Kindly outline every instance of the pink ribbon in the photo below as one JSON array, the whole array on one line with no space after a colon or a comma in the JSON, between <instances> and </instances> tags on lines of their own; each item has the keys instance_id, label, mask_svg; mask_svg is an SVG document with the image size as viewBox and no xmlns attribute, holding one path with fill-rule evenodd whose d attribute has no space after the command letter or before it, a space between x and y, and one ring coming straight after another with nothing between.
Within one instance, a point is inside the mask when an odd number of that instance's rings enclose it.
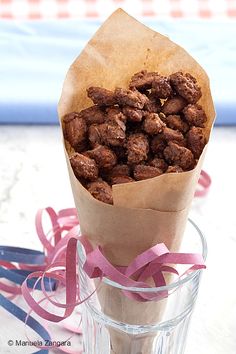
<instances>
[{"instance_id":1,"label":"pink ribbon","mask_svg":"<svg viewBox=\"0 0 236 354\"><path fill-rule=\"evenodd\" d=\"M194 196L197 197L205 197L208 192L211 185L211 179L209 175L203 170L201 170L200 176L198 181L198 185Z\"/></svg>"},{"instance_id":2,"label":"pink ribbon","mask_svg":"<svg viewBox=\"0 0 236 354\"><path fill-rule=\"evenodd\" d=\"M86 258L83 268L90 278L107 278L111 281L116 283L118 287L136 288L137 292L126 289L122 289L125 296L140 302L159 300L168 296L168 289L158 290L152 287L146 282L152 278L156 288L162 287L166 285L164 273L172 273L179 276L178 272L172 265L184 264L191 265L183 274L205 268L204 261L200 254L170 253L164 243L157 244L136 257L127 267L114 266L105 257L100 246L94 249L85 236L79 236L79 222L75 208L65 209L56 213L50 206L48 208L37 211L36 220L36 230L39 238L44 248L44 260L37 265L37 261L25 265L25 260L20 261L24 256L24 252L33 259L42 258L42 252L17 248L19 261L8 262L7 256L0 258L0 265L4 274L4 269L11 272L26 271L30 273L21 286L16 284L11 285L0 282L0 289L10 294L8 300L21 293L31 309L28 315L33 311L46 320L54 322L59 322L70 316L76 306L89 299L95 293L96 289L86 299L80 300L77 252L77 242L80 241L84 247ZM45 283L49 283L50 279L57 284L57 289L64 286L66 295L65 304L54 300L56 291L48 295L48 291L45 287ZM205 196L211 184L210 176L202 170L199 182L200 190L195 191L195 196ZM46 299L56 307L64 309L63 315L57 315L47 310L42 304ZM45 233L43 226L43 216L46 211L51 222L51 232ZM35 301L33 294L39 282L44 296L39 302ZM27 282L37 278L34 286L30 288ZM72 353L74 352L64 348L59 349L65 352ZM154 290L147 292L141 290L146 288ZM15 252L12 248L13 259ZM5 254L9 251L4 248Z\"/></svg>"},{"instance_id":3,"label":"pink ribbon","mask_svg":"<svg viewBox=\"0 0 236 354\"><path fill-rule=\"evenodd\" d=\"M39 210L36 217L36 227L41 241L45 247L47 256L51 263L44 270L31 273L22 285L22 294L31 309L41 317L49 321L58 322L66 318L71 315L75 307L88 299L96 290L85 299L81 301L79 294L79 280L77 272L76 247L79 240L84 247L86 258L83 268L90 278L107 278L120 286L137 288L137 292L123 289L124 295L141 302L157 300L168 296L168 290L148 292L144 292L138 288L147 288L152 289L146 281L152 277L156 287L161 287L166 285L164 274L166 272L178 274L177 270L169 265L185 264L191 265L186 272L192 271L205 268L204 261L200 254L177 253L171 253L163 243L155 245L136 257L128 267L118 267L111 264L103 254L101 247L97 247L93 249L89 241L83 236L79 236L78 221L76 217L76 209L60 211L58 216L52 208L45 209L51 219L55 244L54 248L49 242L42 226L42 220L43 210ZM41 287L45 297L49 301L55 306L64 309L64 314L60 316L50 312L33 299L32 292L34 291L27 286L27 279L36 278L41 280ZM64 305L54 300L47 293L44 286L44 277L54 279L66 288L66 299ZM62 232L67 230L67 234L62 239ZM59 251L63 248L63 252Z\"/></svg>"},{"instance_id":4,"label":"pink ribbon","mask_svg":"<svg viewBox=\"0 0 236 354\"><path fill-rule=\"evenodd\" d=\"M185 272L187 272L205 268L204 261L200 254L182 253L170 253L166 246L162 243L154 246L136 257L130 265L126 267L116 267L110 264L104 256L100 247L98 247L93 251L87 254L86 261L83 267L84 270L90 278L105 277L114 282L124 287L143 288L151 288L146 281L152 277L156 287L162 287L167 285L163 273L166 272L173 273L179 275L178 271L174 268L166 265L167 264L189 264L194 265ZM154 289L153 292L147 292L140 290L135 291L123 290L124 294L130 298L135 300L144 302L145 301L157 300L168 296L168 290L158 291ZM135 281L134 278L138 278Z\"/></svg>"},{"instance_id":5,"label":"pink ribbon","mask_svg":"<svg viewBox=\"0 0 236 354\"><path fill-rule=\"evenodd\" d=\"M37 251L4 246L0 246L0 265L2 278L6 272L7 279L12 280L13 286L0 281L0 289L10 294L7 299L11 299L21 293L31 308L25 320L25 324L30 319L30 326L37 331L42 335L46 336L48 332L43 333L43 326L40 330L40 324L36 324L29 314L34 310L40 317L53 322L60 322L71 315L75 307L90 298L96 290L85 299L80 301L77 250L77 241L81 242L84 248L86 258L83 268L90 278L107 278L121 288L125 296L137 301L148 301L159 300L169 295L167 289L158 290L149 286L147 282L151 277L156 287L162 287L166 285L164 274L166 272L173 273L179 276L178 271L171 265L184 264L192 265L183 274L205 268L204 262L200 254L171 253L163 243L155 245L136 257L127 267L115 266L110 263L103 254L101 247L93 248L85 236L79 236L79 225L76 208L64 209L57 213L49 206L48 208L37 211L36 220L36 228L38 236L44 248L44 253ZM201 188L195 192L195 196L202 197L207 193L211 183L209 175L202 170L198 183ZM0 300L0 304L11 312L15 313L16 317L22 320L22 310L2 296ZM60 316L48 311L41 305L46 299L56 307L64 309L64 314ZM52 291L56 281L58 290L61 285L65 290L66 298L64 304L54 300L57 291ZM45 233L43 226L43 216L46 211L51 222L51 232ZM37 302L33 297L33 293L39 284L45 298ZM66 325L64 326L74 332L81 333L80 329ZM24 272L30 273L21 285L19 276L24 278ZM70 349L59 348L62 352L73 353ZM30 287L28 282L34 281L38 278L34 285ZM48 293L50 282L52 282L50 296ZM31 259L30 264L25 264L25 259ZM141 290L145 288L149 288L149 293ZM40 352L44 353L46 347L42 347ZM135 291L124 289L134 287ZM14 305L17 309L10 309Z\"/></svg>"}]
</instances>

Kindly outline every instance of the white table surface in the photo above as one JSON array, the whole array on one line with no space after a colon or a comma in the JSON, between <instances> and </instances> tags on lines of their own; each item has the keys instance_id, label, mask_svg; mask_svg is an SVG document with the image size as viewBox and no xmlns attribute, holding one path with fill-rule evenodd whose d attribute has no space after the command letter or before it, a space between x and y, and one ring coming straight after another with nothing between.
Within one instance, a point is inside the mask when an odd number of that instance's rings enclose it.
<instances>
[{"instance_id":1,"label":"white table surface","mask_svg":"<svg viewBox=\"0 0 236 354\"><path fill-rule=\"evenodd\" d=\"M207 270L203 274L199 295L193 316L187 342L186 354L236 354L236 297L235 274L236 244L236 209L235 205L236 195L236 128L214 128L203 168L211 175L213 181L208 196L202 199L196 199L193 203L190 215L206 235L208 246ZM37 209L48 206L52 206L57 210L74 206L62 147L59 126L0 126L0 244L41 249L40 243L37 238L34 226L34 219ZM0 308L0 353L31 353L35 351L33 347L9 347L7 343L9 339L25 339L24 325ZM73 345L77 345L79 339L77 335L72 339ZM69 334L65 332L60 338L68 338ZM18 303L24 304L23 299L17 299ZM35 336L29 331L29 336Z\"/></svg>"}]
</instances>

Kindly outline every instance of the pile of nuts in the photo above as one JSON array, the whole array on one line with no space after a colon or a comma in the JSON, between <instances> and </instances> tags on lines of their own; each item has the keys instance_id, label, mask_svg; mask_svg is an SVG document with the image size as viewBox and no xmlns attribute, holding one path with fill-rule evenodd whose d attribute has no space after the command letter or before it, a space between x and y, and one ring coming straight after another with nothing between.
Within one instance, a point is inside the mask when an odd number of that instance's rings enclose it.
<instances>
[{"instance_id":1,"label":"pile of nuts","mask_svg":"<svg viewBox=\"0 0 236 354\"><path fill-rule=\"evenodd\" d=\"M203 108L197 103L202 94L195 78L188 73L176 72L167 77L155 72L148 72L144 70L132 76L128 89L118 88L112 91L99 87L89 87L87 91L88 97L93 101L94 105L79 112L73 112L66 115L63 119L64 138L75 151L70 158L70 162L75 175L92 196L101 201L109 204L113 203L111 185L138 181L159 176L164 173L178 173L190 170L194 168L206 143L204 128L207 118Z\"/></svg>"}]
</instances>

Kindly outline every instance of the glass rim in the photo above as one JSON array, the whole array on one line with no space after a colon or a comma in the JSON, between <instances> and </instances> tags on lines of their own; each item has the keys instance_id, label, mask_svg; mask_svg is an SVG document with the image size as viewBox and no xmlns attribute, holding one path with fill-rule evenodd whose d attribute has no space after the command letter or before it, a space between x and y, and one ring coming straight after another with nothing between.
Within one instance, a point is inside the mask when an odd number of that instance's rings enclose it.
<instances>
[{"instance_id":1,"label":"glass rim","mask_svg":"<svg viewBox=\"0 0 236 354\"><path fill-rule=\"evenodd\" d=\"M200 272L201 274L202 269L197 269L199 270L194 270L189 273L189 274L181 276L170 284L164 286L158 287L147 287L143 288L137 287L130 287L124 286L120 284L105 277L102 278L102 282L110 286L112 286L121 290L123 290L135 293L139 292L148 293L159 292L168 291L176 288L182 285L196 277ZM205 236L195 222L190 218L188 218L188 222L191 224L198 234L200 238L202 247L202 251L201 254L205 263L206 260L207 254L207 244Z\"/></svg>"}]
</instances>

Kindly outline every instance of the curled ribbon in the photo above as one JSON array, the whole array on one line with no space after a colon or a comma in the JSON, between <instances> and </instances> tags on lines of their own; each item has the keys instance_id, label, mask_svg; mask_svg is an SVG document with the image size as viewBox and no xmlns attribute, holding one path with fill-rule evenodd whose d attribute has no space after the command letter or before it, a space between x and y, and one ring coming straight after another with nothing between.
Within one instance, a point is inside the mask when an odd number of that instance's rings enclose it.
<instances>
[{"instance_id":1,"label":"curled ribbon","mask_svg":"<svg viewBox=\"0 0 236 354\"><path fill-rule=\"evenodd\" d=\"M86 237L82 236L78 236L79 231L78 227L71 223L71 219L76 213L75 209L71 209L71 215L67 212L67 217L63 216L63 223L60 216L64 212L59 212L57 220L54 213L51 208L47 208L48 215L53 215L52 224L54 224L54 231L57 236L57 242L53 256L51 255L52 262L46 267L44 271L36 271L27 276L21 287L22 294L31 309L41 317L52 322L59 322L71 315L75 307L90 298L96 290L85 299L80 300L79 287L79 280L77 272L76 252L77 248L77 242L80 241L84 247L86 260L82 268L90 278L101 278L105 277L121 286L137 288L136 291L124 290L125 295L137 301L149 301L158 300L169 295L167 290L159 292L154 291L146 293L142 291L138 290L138 288L146 288L153 289L147 284L146 280L152 277L157 288L166 285L165 279L163 273L168 272L178 274L177 270L168 264L190 264L191 266L186 272L205 268L204 261L200 254L180 253L170 253L166 246L162 243L154 246L137 256L129 266L125 267L114 266L105 257L100 246L94 249ZM41 288L45 298L54 305L65 310L63 315L57 315L47 310L33 299L32 290L27 283L31 278L37 278L41 279ZM66 300L64 304L52 300L47 294L44 283L45 278L51 279L65 286ZM45 240L46 236L42 227L42 214L43 210L39 210L36 217L36 225L41 241L46 244ZM65 254L60 252L60 243L65 244L65 238L67 242ZM68 229L68 232L64 239L61 238L61 232Z\"/></svg>"},{"instance_id":2,"label":"curled ribbon","mask_svg":"<svg viewBox=\"0 0 236 354\"><path fill-rule=\"evenodd\" d=\"M197 197L205 197L208 192L211 185L211 177L203 170L201 170L200 176L198 182L198 186L195 192L194 196Z\"/></svg>"},{"instance_id":3,"label":"curled ribbon","mask_svg":"<svg viewBox=\"0 0 236 354\"><path fill-rule=\"evenodd\" d=\"M39 237L44 247L44 252L14 247L0 246L0 278L4 278L11 281L13 285L4 282L0 282L0 289L11 295L5 297L0 293L0 305L15 317L23 322L41 336L45 343L51 341L51 337L48 331L36 320L31 315L32 309L28 314L11 301L18 294L24 294L24 287L27 288L26 295L31 301L31 294L28 294L29 290L41 290L46 296L38 302L35 302L41 312L44 308L39 304L46 299L53 301L47 293L49 291L55 294L60 285L66 285L65 277L66 261L65 262L67 244L70 237L77 236L78 232L75 228L78 223L76 212L74 208L63 210L57 214L51 207L39 210L36 216L36 229ZM67 304L63 307L71 309L66 309L64 316L59 316L49 319L57 322L69 316L72 312L75 306L70 307L70 301L74 301L73 295L78 291L72 287L72 294L67 290ZM43 214L46 210L51 222L52 228L49 233L45 234L42 224ZM36 352L45 354L54 346L39 346L40 350ZM70 251L70 256L73 256L75 264L73 271L76 277L76 250L74 246L74 250ZM50 264L58 268L53 277L48 271ZM60 346L60 350L67 353L74 353L81 354L78 350L74 352L69 349ZM66 328L77 333L81 333L80 329L65 325ZM62 235L69 230L71 230L70 234ZM47 312L48 316L54 315ZM48 318L45 315L40 317ZM62 304L58 303L58 307Z\"/></svg>"},{"instance_id":4,"label":"curled ribbon","mask_svg":"<svg viewBox=\"0 0 236 354\"><path fill-rule=\"evenodd\" d=\"M151 288L146 281L152 277L156 287L163 287L167 285L163 273L165 272L172 273L179 275L178 271L174 268L166 265L167 264L189 264L193 265L186 272L205 268L204 261L200 254L182 253L170 253L164 243L161 243L154 246L136 257L128 267L116 267L110 264L104 256L100 247L98 247L93 251L86 255L86 261L83 267L84 270L90 278L105 277L114 282L124 287L138 288L137 291L123 290L125 295L130 298L140 302L159 300L168 296L168 290L160 291L146 292L138 289L139 288Z\"/></svg>"},{"instance_id":5,"label":"curled ribbon","mask_svg":"<svg viewBox=\"0 0 236 354\"><path fill-rule=\"evenodd\" d=\"M3 268L1 274L6 278L21 284L21 291L26 301L29 305L38 315L47 320L58 322L70 316L73 311L74 307L81 303L79 296L79 281L77 272L76 251L76 247L78 240L82 243L84 247L86 255L86 260L83 267L84 270L90 278L105 277L114 282L125 287L151 288L145 281L152 276L156 287L161 287L166 285L163 273L170 272L179 275L176 269L168 265L171 264L189 264L193 266L188 271L205 268L204 262L201 255L197 254L183 253L170 253L164 243L157 244L136 257L129 266L125 267L114 266L109 262L103 254L101 247L93 248L87 239L83 236L78 236L79 230L76 215L76 209L70 209L59 211L58 216L52 208L40 209L36 216L36 227L39 237L45 248L45 258L40 258L41 262L47 262L44 270L33 271L29 274L25 271L25 278L23 282L16 279L17 269L12 269L11 277L6 275L7 271ZM65 309L64 315L59 316L51 313L37 303L31 295L32 290L41 289L44 294L46 299L56 306ZM151 293L145 294L138 291L134 293L126 290L123 292L128 296L139 301L145 301L156 300L168 295L165 291L160 294ZM51 299L47 294L47 290L54 290L58 283L62 284L66 290L66 303L62 304ZM49 242L42 226L42 219L43 211L47 212L51 220L55 244L54 248ZM6 257L5 251L1 250L2 258L4 261ZM69 232L62 239L62 232L66 230ZM36 279L41 279L40 284L35 282ZM7 254L9 254L9 247L7 247ZM18 258L14 255L14 261Z\"/></svg>"},{"instance_id":6,"label":"curled ribbon","mask_svg":"<svg viewBox=\"0 0 236 354\"><path fill-rule=\"evenodd\" d=\"M138 288L151 288L146 282L151 276L156 287L161 287L166 285L163 273L167 272L179 275L176 269L169 265L184 264L192 265L186 272L205 268L204 261L201 255L197 254L170 253L164 244L158 244L139 255L126 267L113 266L103 254L101 247L94 249L84 236L79 236L79 222L75 208L61 210L58 214L50 207L37 211L36 220L36 230L39 238L44 248L44 252L14 247L0 246L0 279L4 278L13 283L13 286L0 281L0 289L9 294L8 298L0 294L0 305L9 312L32 328L45 340L50 339L50 335L41 324L11 301L17 294L22 294L31 309L41 317L52 322L60 322L71 315L75 307L88 299L96 290L85 299L80 300L79 291L79 280L77 270L77 241L81 242L85 250L86 258L83 268L90 278L106 278L124 287L137 287L137 291L122 290L125 296L140 302L158 300L169 295L167 290L148 292L141 292ZM211 183L211 179L206 172L202 171L199 182L202 189L196 191L195 196L204 196L207 192ZM52 295L48 295L49 291L55 293L61 285L65 287L66 299L64 304L54 300ZM64 309L64 314L59 316L46 310L41 304L45 299L57 307ZM45 233L42 220L44 211L48 214L52 226L49 233ZM44 295L44 299L38 302L34 300L32 294L36 290L41 290ZM44 347L36 353L48 353L48 348ZM64 352L73 353L69 350L58 348Z\"/></svg>"}]
</instances>

